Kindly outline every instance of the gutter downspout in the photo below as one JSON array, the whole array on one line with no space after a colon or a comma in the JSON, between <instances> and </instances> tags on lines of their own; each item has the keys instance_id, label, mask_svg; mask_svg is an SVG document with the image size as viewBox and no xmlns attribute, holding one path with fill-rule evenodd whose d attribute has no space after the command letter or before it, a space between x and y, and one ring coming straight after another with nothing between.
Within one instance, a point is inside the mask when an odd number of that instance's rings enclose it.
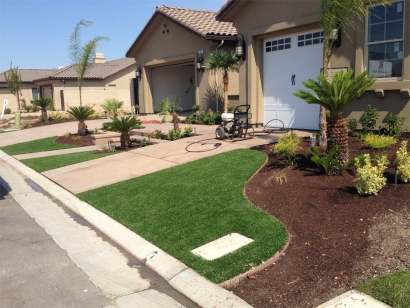
<instances>
[{"instance_id":1,"label":"gutter downspout","mask_svg":"<svg viewBox=\"0 0 410 308\"><path fill-rule=\"evenodd\" d=\"M219 93L218 89L219 91L218 77L218 73L219 72L215 71L215 75L216 91L216 111L219 112L218 107L218 101ZM221 43L217 46L215 50L216 50L221 47L224 43L224 40L221 40Z\"/></svg>"}]
</instances>

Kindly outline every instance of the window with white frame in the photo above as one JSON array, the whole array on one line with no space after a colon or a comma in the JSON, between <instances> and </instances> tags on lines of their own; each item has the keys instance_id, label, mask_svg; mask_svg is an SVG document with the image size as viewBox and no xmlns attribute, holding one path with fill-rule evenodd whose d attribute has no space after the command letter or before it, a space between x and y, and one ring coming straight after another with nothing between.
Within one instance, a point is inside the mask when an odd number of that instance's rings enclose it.
<instances>
[{"instance_id":1,"label":"window with white frame","mask_svg":"<svg viewBox=\"0 0 410 308\"><path fill-rule=\"evenodd\" d=\"M368 8L367 27L367 41L368 71L369 75L374 75L378 78L388 78L394 77L399 78L403 76L403 55L404 23L404 1L398 1L386 6L382 5L376 5Z\"/></svg>"}]
</instances>

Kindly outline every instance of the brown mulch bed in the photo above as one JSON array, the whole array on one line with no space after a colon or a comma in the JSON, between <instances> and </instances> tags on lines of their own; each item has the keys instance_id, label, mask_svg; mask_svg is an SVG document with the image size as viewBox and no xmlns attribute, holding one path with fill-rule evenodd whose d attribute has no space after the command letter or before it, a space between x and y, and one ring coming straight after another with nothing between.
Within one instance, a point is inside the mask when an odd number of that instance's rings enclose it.
<instances>
[{"instance_id":1,"label":"brown mulch bed","mask_svg":"<svg viewBox=\"0 0 410 308\"><path fill-rule=\"evenodd\" d=\"M327 176L319 172L316 164L311 162L309 156L309 140L305 138L302 145L303 149L298 155L298 165L294 167L284 167L270 151L268 145L255 148L268 154L268 160L264 167L250 180L245 189L246 195L251 202L283 222L290 237L290 246L277 262L254 275L230 288L234 293L255 307L314 307L353 288L358 283L371 278L399 270L410 269L410 184L398 183L397 190L394 186L394 170L390 165L385 174L389 181L377 196L359 196L354 185L356 166L341 176ZM351 158L361 153L377 154L382 151L367 149L357 138L349 137L349 154ZM401 140L410 140L402 137L399 142L388 150L390 163L393 161ZM274 178L285 173L287 182L281 184L277 183Z\"/></svg>"}]
</instances>

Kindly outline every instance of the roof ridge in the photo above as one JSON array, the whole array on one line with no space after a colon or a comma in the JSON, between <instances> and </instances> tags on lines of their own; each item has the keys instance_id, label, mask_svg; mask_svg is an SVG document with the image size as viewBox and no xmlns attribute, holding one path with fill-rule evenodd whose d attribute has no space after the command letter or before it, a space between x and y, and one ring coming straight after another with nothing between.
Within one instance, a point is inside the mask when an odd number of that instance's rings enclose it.
<instances>
[{"instance_id":1,"label":"roof ridge","mask_svg":"<svg viewBox=\"0 0 410 308\"><path fill-rule=\"evenodd\" d=\"M217 11L208 10L200 9L189 8L177 7L173 6L161 5L162 6L157 6L156 9L157 10L162 7L173 9L185 10L186 12L186 10L202 12L217 13Z\"/></svg>"}]
</instances>

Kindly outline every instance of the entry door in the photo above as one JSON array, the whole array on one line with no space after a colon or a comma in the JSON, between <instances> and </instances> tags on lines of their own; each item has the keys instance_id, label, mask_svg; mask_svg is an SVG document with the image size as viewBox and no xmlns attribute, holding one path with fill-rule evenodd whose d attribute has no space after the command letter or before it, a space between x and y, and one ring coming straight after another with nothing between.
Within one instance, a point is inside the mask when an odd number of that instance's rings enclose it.
<instances>
[{"instance_id":1,"label":"entry door","mask_svg":"<svg viewBox=\"0 0 410 308\"><path fill-rule=\"evenodd\" d=\"M323 31L318 30L286 36L272 38L264 40L264 66L263 81L264 103L264 124L273 119L278 119L282 121L286 128L319 130L319 105L309 105L303 100L294 96L293 93L300 89L306 89L301 82L309 78L316 79L319 74L322 67L323 57Z\"/></svg>"}]
</instances>

